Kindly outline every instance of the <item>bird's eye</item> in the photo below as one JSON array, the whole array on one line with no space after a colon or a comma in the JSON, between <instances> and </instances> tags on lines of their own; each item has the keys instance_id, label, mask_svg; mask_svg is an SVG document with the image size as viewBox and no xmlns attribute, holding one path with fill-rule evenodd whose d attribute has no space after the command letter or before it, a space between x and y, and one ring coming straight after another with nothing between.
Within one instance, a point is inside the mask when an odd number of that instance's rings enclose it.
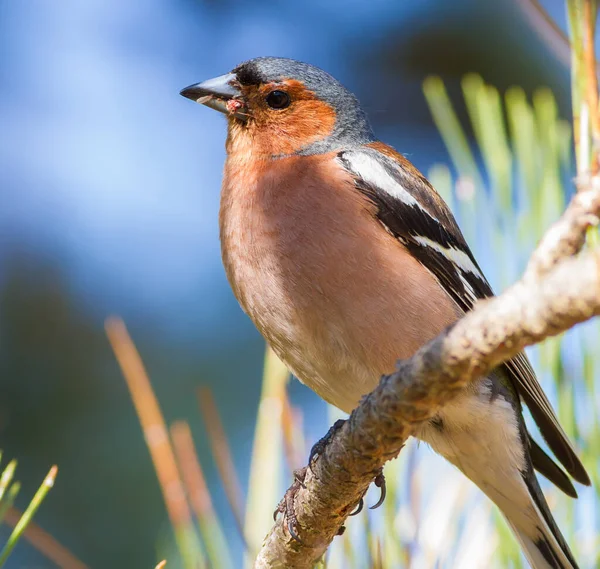
<instances>
[{"instance_id":1,"label":"bird's eye","mask_svg":"<svg viewBox=\"0 0 600 569\"><path fill-rule=\"evenodd\" d=\"M279 90L274 90L267 95L266 101L269 106L274 109L283 109L290 105L290 96L286 92Z\"/></svg>"}]
</instances>

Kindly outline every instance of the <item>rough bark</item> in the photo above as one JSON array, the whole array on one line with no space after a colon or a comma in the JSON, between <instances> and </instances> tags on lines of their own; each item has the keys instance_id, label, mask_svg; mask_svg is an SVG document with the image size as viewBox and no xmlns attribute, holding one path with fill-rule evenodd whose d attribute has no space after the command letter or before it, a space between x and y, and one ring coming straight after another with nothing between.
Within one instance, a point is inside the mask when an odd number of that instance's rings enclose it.
<instances>
[{"instance_id":1,"label":"rough bark","mask_svg":"<svg viewBox=\"0 0 600 569\"><path fill-rule=\"evenodd\" d=\"M560 333L600 313L600 249L581 252L588 227L597 224L600 213L600 183L594 178L573 199L562 217L549 230L532 256L523 278L498 297L480 302L458 322L423 347L410 359L399 362L396 372L382 378L378 387L364 399L308 471L304 487L296 494L295 507L301 544L292 539L280 517L266 538L255 564L255 569L310 569L319 560L382 466L397 455L416 424L433 417L439 408L461 392L468 383L481 377L528 346Z\"/></svg>"}]
</instances>

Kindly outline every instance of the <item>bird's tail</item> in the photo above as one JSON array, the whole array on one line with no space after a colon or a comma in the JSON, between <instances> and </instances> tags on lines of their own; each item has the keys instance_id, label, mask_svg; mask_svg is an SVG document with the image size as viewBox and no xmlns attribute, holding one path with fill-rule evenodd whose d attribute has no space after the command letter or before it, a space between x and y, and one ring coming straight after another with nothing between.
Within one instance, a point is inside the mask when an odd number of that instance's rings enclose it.
<instances>
[{"instance_id":1,"label":"bird's tail","mask_svg":"<svg viewBox=\"0 0 600 569\"><path fill-rule=\"evenodd\" d=\"M555 522L535 477L531 473L526 482L531 500L529 512L535 514L533 518L529 516L525 517L517 513L511 515L511 511L502 511L523 549L525 555L533 569L578 569L578 566L570 549Z\"/></svg>"}]
</instances>

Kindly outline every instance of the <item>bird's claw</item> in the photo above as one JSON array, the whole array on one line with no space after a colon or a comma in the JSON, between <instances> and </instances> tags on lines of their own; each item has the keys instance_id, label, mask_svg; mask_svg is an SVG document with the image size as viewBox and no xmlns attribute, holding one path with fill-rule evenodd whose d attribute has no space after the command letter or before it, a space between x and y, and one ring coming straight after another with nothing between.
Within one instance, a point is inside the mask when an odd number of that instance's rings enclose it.
<instances>
[{"instance_id":1,"label":"bird's claw","mask_svg":"<svg viewBox=\"0 0 600 569\"><path fill-rule=\"evenodd\" d=\"M304 480L307 472L307 467L294 471L294 481L281 500L273 514L274 520L276 520L279 513L283 514L285 523L289 533L292 538L299 543L303 543L298 534L298 522L295 510L295 497L300 488L305 488Z\"/></svg>"},{"instance_id":2,"label":"bird's claw","mask_svg":"<svg viewBox=\"0 0 600 569\"><path fill-rule=\"evenodd\" d=\"M368 509L376 509L382 505L386 497L386 483L385 478L383 474L383 469L380 469L375 477L373 482L377 487L381 489L381 494L379 499L377 503ZM363 510L364 504L364 495L360 499L356 508L349 516L354 516L358 514Z\"/></svg>"},{"instance_id":3,"label":"bird's claw","mask_svg":"<svg viewBox=\"0 0 600 569\"><path fill-rule=\"evenodd\" d=\"M351 513L348 515L353 516L354 516L358 514L363 510L364 504L364 500L365 499L361 498L356 509Z\"/></svg>"},{"instance_id":4,"label":"bird's claw","mask_svg":"<svg viewBox=\"0 0 600 569\"><path fill-rule=\"evenodd\" d=\"M386 496L386 482L385 477L383 473L383 469L380 469L374 480L374 483L376 487L380 488L381 492L380 497L376 504L375 504L368 509L376 509L382 505L385 500Z\"/></svg>"}]
</instances>

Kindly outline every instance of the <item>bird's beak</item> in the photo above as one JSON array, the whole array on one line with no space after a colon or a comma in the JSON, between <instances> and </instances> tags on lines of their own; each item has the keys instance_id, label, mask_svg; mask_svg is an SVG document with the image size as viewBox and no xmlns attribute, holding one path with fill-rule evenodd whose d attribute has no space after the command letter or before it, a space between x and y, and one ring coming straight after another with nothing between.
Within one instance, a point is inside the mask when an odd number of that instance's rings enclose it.
<instances>
[{"instance_id":1,"label":"bird's beak","mask_svg":"<svg viewBox=\"0 0 600 569\"><path fill-rule=\"evenodd\" d=\"M240 90L235 84L236 76L232 72L206 81L189 86L180 91L181 95L189 99L226 114L235 116L243 120L247 119L247 114L243 112L245 105L241 97L242 95Z\"/></svg>"}]
</instances>

